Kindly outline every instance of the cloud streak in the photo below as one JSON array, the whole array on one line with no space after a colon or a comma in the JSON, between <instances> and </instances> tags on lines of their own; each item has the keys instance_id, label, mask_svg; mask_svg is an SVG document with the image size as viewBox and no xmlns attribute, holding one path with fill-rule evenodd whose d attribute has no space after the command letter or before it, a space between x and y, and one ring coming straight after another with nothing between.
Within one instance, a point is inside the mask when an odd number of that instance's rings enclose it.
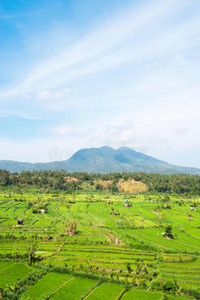
<instances>
[{"instance_id":1,"label":"cloud streak","mask_svg":"<svg viewBox=\"0 0 200 300\"><path fill-rule=\"evenodd\" d=\"M178 13L177 12L184 9L184 4L187 5L189 1L182 2L176 1L174 6L174 1L156 1L135 11L134 9L130 12L123 15L115 17L111 22L107 22L101 29L97 29L81 40L78 40L71 48L63 49L56 55L36 65L29 73L26 80L14 90L2 95L6 96L27 92L37 91L38 87L42 89L56 88L66 83L77 80L81 77L86 75L111 69L122 64L129 64L127 63L138 64L165 55L169 55L171 51L179 53L182 49L185 50L193 45L199 45L198 39L193 38L198 34L199 20L198 16L192 18L186 21L182 24L175 24L174 28L165 25L170 15ZM157 26L161 26L162 29L158 30ZM58 76L59 71L62 76Z\"/></svg>"},{"instance_id":2,"label":"cloud streak","mask_svg":"<svg viewBox=\"0 0 200 300\"><path fill-rule=\"evenodd\" d=\"M60 36L60 43L41 27L41 32L30 32L30 39L25 39L22 34L21 43L27 46L21 54L24 58L24 75L19 78L17 86L11 75L10 81L0 86L0 98L1 116L6 117L16 114L47 120L45 130L44 138L49 146L65 149L71 145L74 151L81 147L100 146L107 144L114 147L122 142L131 147L162 159L161 154L167 160L167 152L179 151L190 143L192 148L200 146L200 138L198 130L200 123L198 114L200 99L199 79L200 59L199 51L200 47L200 20L199 16L200 6L195 0L167 0L161 1L155 0L150 2L146 1L133 2L117 13L109 15L108 19L102 19L98 16L98 21L82 28L72 28L69 21L55 24L49 20L49 28L56 28ZM37 55L30 50L35 41L33 36L37 36ZM48 150L43 141L39 140L35 142L40 149ZM8 62L3 62L5 67L9 66ZM22 22L20 29L27 24ZM9 147L4 144L5 150ZM47 45L52 45L53 50Z\"/></svg>"}]
</instances>

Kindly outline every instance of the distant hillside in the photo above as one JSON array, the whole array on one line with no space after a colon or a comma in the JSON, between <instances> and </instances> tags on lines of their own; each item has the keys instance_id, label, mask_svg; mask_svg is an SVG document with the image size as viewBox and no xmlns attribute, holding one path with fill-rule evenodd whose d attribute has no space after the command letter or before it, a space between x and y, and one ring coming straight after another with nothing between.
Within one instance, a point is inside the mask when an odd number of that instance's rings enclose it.
<instances>
[{"instance_id":1,"label":"distant hillside","mask_svg":"<svg viewBox=\"0 0 200 300\"><path fill-rule=\"evenodd\" d=\"M0 163L0 169L5 169L11 172L22 172L23 170L27 170L31 171L36 170L64 170L70 173L77 172L97 173L130 172L161 173L159 174L172 174L179 173L196 174L200 175L200 169L195 168L181 167L173 165L136 151L132 149L126 147L122 147L116 150L107 146L99 148L94 148L82 149L76 152L72 157L67 160L63 161L57 161L46 163L34 163L36 164L29 163L1 160Z\"/></svg>"}]
</instances>

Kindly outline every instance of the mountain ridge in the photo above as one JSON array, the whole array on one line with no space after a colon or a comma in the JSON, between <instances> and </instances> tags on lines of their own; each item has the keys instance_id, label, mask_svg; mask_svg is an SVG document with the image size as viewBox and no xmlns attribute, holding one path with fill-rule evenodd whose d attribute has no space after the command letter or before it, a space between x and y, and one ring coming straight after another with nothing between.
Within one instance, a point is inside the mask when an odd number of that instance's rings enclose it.
<instances>
[{"instance_id":1,"label":"mountain ridge","mask_svg":"<svg viewBox=\"0 0 200 300\"><path fill-rule=\"evenodd\" d=\"M136 172L155 173L166 174L185 173L193 175L200 175L200 169L191 167L183 167L177 166L136 151L127 147L121 147L118 149L114 149L108 146L103 146L99 148L83 148L74 153L69 159L60 161L54 161L46 163L37 163L21 162L10 160L0 160L0 169L5 169L11 172L15 172L19 173L23 171L57 170L64 170L69 173L78 172L96 173L131 172Z\"/></svg>"}]
</instances>

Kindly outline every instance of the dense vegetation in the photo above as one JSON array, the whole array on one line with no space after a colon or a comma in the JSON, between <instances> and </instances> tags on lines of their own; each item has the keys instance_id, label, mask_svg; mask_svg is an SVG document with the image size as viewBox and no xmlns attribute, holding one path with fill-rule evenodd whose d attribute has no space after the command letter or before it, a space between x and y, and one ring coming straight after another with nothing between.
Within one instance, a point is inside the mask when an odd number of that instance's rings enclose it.
<instances>
[{"instance_id":1,"label":"dense vegetation","mask_svg":"<svg viewBox=\"0 0 200 300\"><path fill-rule=\"evenodd\" d=\"M127 181L132 179L138 182L144 183L149 191L152 192L172 193L190 195L200 195L200 175L175 174L171 175L139 173L125 173L99 174L77 173L67 173L64 171L24 171L20 173L11 173L5 170L0 170L0 186L5 187L14 186L19 188L23 188L33 186L55 191L62 190L70 192L76 190L81 190L85 189L94 190L105 190L113 192L117 192L119 190L118 183L120 180ZM104 184L106 180L108 184Z\"/></svg>"},{"instance_id":2,"label":"dense vegetation","mask_svg":"<svg viewBox=\"0 0 200 300\"><path fill-rule=\"evenodd\" d=\"M63 299L64 295L71 299L128 299L167 299L171 300L180 299L200 299L200 226L199 176L179 175L163 175L139 173L131 173L95 174L79 173L69 174L65 172L45 171L23 172L18 174L0 170L0 291L2 299ZM23 225L18 225L18 219L23 219Z\"/></svg>"}]
</instances>

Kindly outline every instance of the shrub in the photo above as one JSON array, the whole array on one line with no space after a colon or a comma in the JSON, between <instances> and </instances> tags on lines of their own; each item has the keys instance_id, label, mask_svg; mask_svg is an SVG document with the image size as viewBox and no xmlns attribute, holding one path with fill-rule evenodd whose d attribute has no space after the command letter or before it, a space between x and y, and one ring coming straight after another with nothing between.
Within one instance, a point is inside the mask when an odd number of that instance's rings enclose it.
<instances>
[{"instance_id":1,"label":"shrub","mask_svg":"<svg viewBox=\"0 0 200 300\"><path fill-rule=\"evenodd\" d=\"M56 266L50 269L52 270L50 271L54 272L66 274L70 274L72 272L66 267Z\"/></svg>"},{"instance_id":2,"label":"shrub","mask_svg":"<svg viewBox=\"0 0 200 300\"><path fill-rule=\"evenodd\" d=\"M155 280L150 283L150 287L152 291L163 291L163 287L162 282L158 280Z\"/></svg>"},{"instance_id":3,"label":"shrub","mask_svg":"<svg viewBox=\"0 0 200 300\"><path fill-rule=\"evenodd\" d=\"M176 289L176 285L174 281L172 280L167 280L164 285L164 290L168 293L175 293Z\"/></svg>"},{"instance_id":4,"label":"shrub","mask_svg":"<svg viewBox=\"0 0 200 300\"><path fill-rule=\"evenodd\" d=\"M200 291L196 289L182 289L182 290L187 296L191 296L197 299L200 299Z\"/></svg>"}]
</instances>

